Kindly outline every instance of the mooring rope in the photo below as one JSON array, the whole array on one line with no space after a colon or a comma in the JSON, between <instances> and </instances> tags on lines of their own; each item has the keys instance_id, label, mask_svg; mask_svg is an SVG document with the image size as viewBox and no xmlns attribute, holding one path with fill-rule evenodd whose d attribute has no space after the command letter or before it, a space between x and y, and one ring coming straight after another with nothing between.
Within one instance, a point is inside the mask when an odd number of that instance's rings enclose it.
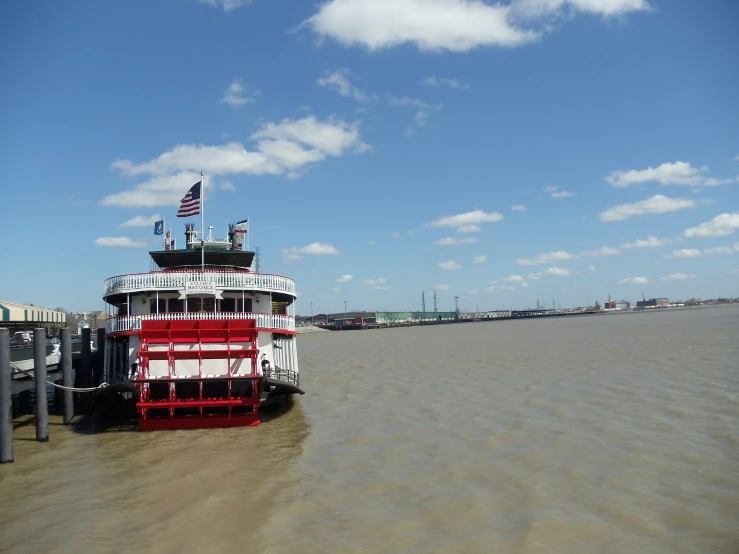
<instances>
[{"instance_id":1,"label":"mooring rope","mask_svg":"<svg viewBox=\"0 0 739 554\"><path fill-rule=\"evenodd\" d=\"M94 392L102 389L110 385L106 382L104 382L99 385L100 386L87 388L73 387L64 386L47 380L46 383L51 385L59 389L72 391L75 392ZM11 361L10 365L14 370L23 374L29 377L35 377L33 373L28 370L24 370L19 368Z\"/></svg>"}]
</instances>

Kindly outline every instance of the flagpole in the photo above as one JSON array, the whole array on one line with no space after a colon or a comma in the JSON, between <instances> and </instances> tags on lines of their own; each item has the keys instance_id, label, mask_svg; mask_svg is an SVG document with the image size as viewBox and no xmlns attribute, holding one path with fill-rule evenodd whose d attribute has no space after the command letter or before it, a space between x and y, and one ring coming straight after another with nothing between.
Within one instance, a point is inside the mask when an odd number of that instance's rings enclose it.
<instances>
[{"instance_id":1,"label":"flagpole","mask_svg":"<svg viewBox=\"0 0 739 554\"><path fill-rule=\"evenodd\" d=\"M164 216L163 219L163 225L162 229L163 241L164 248L165 250L167 249L166 238L166 233L164 229L166 229L166 216Z\"/></svg>"},{"instance_id":2,"label":"flagpole","mask_svg":"<svg viewBox=\"0 0 739 554\"><path fill-rule=\"evenodd\" d=\"M200 211L201 215L201 271L205 272L204 271L204 213L204 181L203 174L201 171Z\"/></svg>"}]
</instances>

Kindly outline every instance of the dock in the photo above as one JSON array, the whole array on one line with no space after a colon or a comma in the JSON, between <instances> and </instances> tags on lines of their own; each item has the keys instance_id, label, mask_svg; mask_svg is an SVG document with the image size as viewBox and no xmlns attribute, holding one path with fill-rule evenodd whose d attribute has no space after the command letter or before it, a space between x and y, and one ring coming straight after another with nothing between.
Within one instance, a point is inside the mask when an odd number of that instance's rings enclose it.
<instances>
[{"instance_id":1,"label":"dock","mask_svg":"<svg viewBox=\"0 0 739 554\"><path fill-rule=\"evenodd\" d=\"M18 396L21 404L30 404L30 391L34 390L36 437L37 442L49 442L47 398L50 386L54 386L55 404L63 407L64 425L72 425L75 413L75 406L83 410L92 407L91 395L82 393L94 391L101 385L103 348L92 349L91 330L83 329L79 352L73 352L70 331L67 327L60 331L61 340L59 352L48 354L45 328L33 329L33 359L11 361L11 351L8 328L0 328L0 463L10 463L14 462L12 437L13 433L13 396ZM104 330L100 329L97 335L99 346L104 344Z\"/></svg>"}]
</instances>

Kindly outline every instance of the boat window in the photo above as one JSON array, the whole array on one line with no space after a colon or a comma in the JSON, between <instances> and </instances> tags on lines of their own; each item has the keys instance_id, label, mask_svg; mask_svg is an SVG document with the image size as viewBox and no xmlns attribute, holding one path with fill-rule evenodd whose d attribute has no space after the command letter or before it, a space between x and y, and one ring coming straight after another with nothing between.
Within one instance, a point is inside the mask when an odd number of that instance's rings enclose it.
<instances>
[{"instance_id":1,"label":"boat window","mask_svg":"<svg viewBox=\"0 0 739 554\"><path fill-rule=\"evenodd\" d=\"M168 309L169 312L184 312L184 301L181 299L170 298L168 302L169 302Z\"/></svg>"},{"instance_id":2,"label":"boat window","mask_svg":"<svg viewBox=\"0 0 739 554\"><path fill-rule=\"evenodd\" d=\"M236 299L232 298L225 298L220 301L220 312L236 312Z\"/></svg>"},{"instance_id":3,"label":"boat window","mask_svg":"<svg viewBox=\"0 0 739 554\"><path fill-rule=\"evenodd\" d=\"M203 297L202 300L202 312L214 312L215 310L216 301L215 297Z\"/></svg>"},{"instance_id":4,"label":"boat window","mask_svg":"<svg viewBox=\"0 0 739 554\"><path fill-rule=\"evenodd\" d=\"M252 298L247 298L245 299L237 299L237 312L252 312Z\"/></svg>"},{"instance_id":5,"label":"boat window","mask_svg":"<svg viewBox=\"0 0 739 554\"><path fill-rule=\"evenodd\" d=\"M166 299L161 299L157 300L155 297L150 300L150 313L166 313L167 309L166 304ZM157 307L157 301L158 303L158 310Z\"/></svg>"},{"instance_id":6,"label":"boat window","mask_svg":"<svg viewBox=\"0 0 739 554\"><path fill-rule=\"evenodd\" d=\"M187 297L187 312L197 312L201 311L201 304L202 306L201 298L197 297Z\"/></svg>"}]
</instances>

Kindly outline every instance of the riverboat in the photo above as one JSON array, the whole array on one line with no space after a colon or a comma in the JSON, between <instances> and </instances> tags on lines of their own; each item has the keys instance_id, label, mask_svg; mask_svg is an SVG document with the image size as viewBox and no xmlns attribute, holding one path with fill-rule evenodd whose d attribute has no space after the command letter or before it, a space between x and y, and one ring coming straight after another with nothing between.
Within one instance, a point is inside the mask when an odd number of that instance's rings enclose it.
<instances>
[{"instance_id":1,"label":"riverboat","mask_svg":"<svg viewBox=\"0 0 739 554\"><path fill-rule=\"evenodd\" d=\"M152 271L115 276L105 280L103 297L109 316L106 322L104 356L104 380L109 384L121 384L133 394L141 430L244 426L259 425L259 407L301 393L296 342L295 315L296 288L294 280L283 276L254 272L255 253L244 248L242 235L237 226L229 225L228 239L213 239L211 226L207 238L186 223L185 249L168 248L150 252Z\"/></svg>"}]
</instances>

